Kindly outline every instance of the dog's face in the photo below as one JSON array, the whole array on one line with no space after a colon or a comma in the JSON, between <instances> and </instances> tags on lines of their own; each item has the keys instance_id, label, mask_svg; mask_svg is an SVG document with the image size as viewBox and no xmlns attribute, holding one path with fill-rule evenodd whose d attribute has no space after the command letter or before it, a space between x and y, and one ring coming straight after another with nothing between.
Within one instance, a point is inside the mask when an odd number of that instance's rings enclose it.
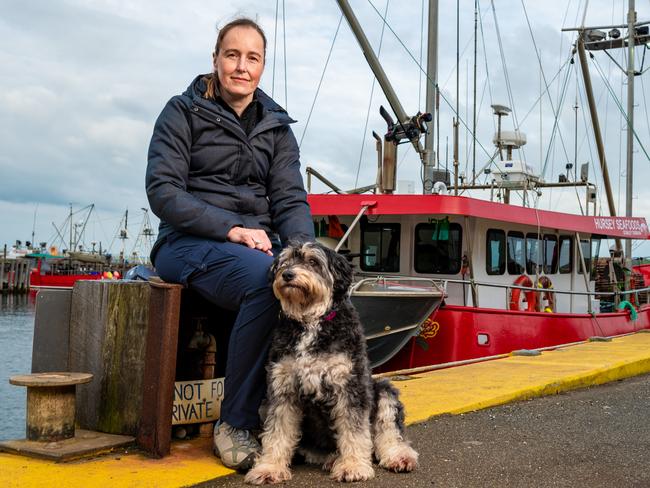
<instances>
[{"instance_id":1,"label":"dog's face","mask_svg":"<svg viewBox=\"0 0 650 488\"><path fill-rule=\"evenodd\" d=\"M344 299L351 282L351 267L345 258L337 253L319 244L311 242L303 244L291 244L280 253L270 270L275 296L280 300L283 311L288 316L302 322L311 322L322 316L338 301Z\"/></svg>"}]
</instances>

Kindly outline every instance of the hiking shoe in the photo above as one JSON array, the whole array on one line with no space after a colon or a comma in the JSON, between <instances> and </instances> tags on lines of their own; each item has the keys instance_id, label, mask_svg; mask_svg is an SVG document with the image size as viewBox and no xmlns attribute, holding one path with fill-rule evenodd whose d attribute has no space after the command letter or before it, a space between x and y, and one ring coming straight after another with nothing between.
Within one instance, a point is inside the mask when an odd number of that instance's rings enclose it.
<instances>
[{"instance_id":1,"label":"hiking shoe","mask_svg":"<svg viewBox=\"0 0 650 488\"><path fill-rule=\"evenodd\" d=\"M219 457L225 466L235 470L244 471L250 469L253 465L256 457L261 450L261 446L250 430L238 429L231 426L225 422L219 421L215 425L213 436L213 447L215 455Z\"/></svg>"}]
</instances>

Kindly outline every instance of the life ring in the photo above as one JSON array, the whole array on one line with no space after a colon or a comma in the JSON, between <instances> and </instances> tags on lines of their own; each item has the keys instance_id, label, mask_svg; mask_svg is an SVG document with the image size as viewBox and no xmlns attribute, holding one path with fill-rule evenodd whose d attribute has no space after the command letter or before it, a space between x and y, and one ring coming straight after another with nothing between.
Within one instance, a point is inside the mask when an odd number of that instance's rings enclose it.
<instances>
[{"instance_id":1,"label":"life ring","mask_svg":"<svg viewBox=\"0 0 650 488\"><path fill-rule=\"evenodd\" d=\"M539 300L539 304L543 311L548 312L555 312L555 292L551 291L553 288L552 282L548 276L541 276L538 280L537 287L545 291L540 292ZM547 300L547 306L543 308L543 300Z\"/></svg>"},{"instance_id":2,"label":"life ring","mask_svg":"<svg viewBox=\"0 0 650 488\"><path fill-rule=\"evenodd\" d=\"M536 292L532 290L523 290L519 288L512 288L509 306L510 310L521 311L520 304L521 294L524 292L527 305L526 311L536 311L537 301ZM527 275L520 275L513 283L512 285L532 288L533 286L532 280Z\"/></svg>"}]
</instances>

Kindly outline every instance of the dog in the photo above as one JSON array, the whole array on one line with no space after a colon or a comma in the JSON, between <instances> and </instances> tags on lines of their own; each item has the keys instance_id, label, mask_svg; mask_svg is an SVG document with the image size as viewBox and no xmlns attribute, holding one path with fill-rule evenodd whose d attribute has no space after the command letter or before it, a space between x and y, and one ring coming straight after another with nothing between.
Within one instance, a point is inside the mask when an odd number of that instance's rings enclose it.
<instances>
[{"instance_id":1,"label":"dog","mask_svg":"<svg viewBox=\"0 0 650 488\"><path fill-rule=\"evenodd\" d=\"M410 472L417 466L418 454L404 438L404 408L398 398L398 391L386 380L375 380L371 377L363 330L356 311L349 300L348 292L352 279L351 267L343 256L316 243L292 244L279 253L270 270L273 290L281 305L280 319L273 335L267 368L268 377L267 414L261 435L262 452L244 480L252 484L275 484L291 479L290 464L295 453L302 454L307 462L319 464L337 481L359 481L374 478L373 453L381 467L396 472Z\"/></svg>"}]
</instances>

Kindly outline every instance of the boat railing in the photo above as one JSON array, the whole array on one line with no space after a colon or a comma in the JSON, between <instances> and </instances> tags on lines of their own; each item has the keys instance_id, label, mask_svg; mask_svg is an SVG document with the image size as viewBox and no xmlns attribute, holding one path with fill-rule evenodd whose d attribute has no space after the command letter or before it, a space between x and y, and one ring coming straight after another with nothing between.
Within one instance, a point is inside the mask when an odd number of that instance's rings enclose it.
<instances>
[{"instance_id":1,"label":"boat railing","mask_svg":"<svg viewBox=\"0 0 650 488\"><path fill-rule=\"evenodd\" d=\"M349 293L356 295L363 295L367 293L371 293L376 296L381 294L388 296L395 294L399 294L400 296L411 295L415 296L422 295L431 295L446 296L446 290L441 280L419 277L391 276L375 276L361 279L355 282L350 289Z\"/></svg>"},{"instance_id":2,"label":"boat railing","mask_svg":"<svg viewBox=\"0 0 650 488\"><path fill-rule=\"evenodd\" d=\"M505 284L472 280L454 279L443 279L443 289L446 291L449 283L465 285L476 288L478 294L478 287L505 288L505 300L506 308L509 308L511 289L518 289L524 291L532 291L537 293L544 292L549 292L560 295L571 295L604 298L602 297L612 297L614 303L618 304L622 300L626 300L630 301L630 296L634 296L634 302L639 305L649 303L650 287L628 290L619 290L611 292L601 291L585 291L565 290L553 288L549 289L534 287L529 287L511 284ZM592 301L588 298L588 312L592 314Z\"/></svg>"}]
</instances>

